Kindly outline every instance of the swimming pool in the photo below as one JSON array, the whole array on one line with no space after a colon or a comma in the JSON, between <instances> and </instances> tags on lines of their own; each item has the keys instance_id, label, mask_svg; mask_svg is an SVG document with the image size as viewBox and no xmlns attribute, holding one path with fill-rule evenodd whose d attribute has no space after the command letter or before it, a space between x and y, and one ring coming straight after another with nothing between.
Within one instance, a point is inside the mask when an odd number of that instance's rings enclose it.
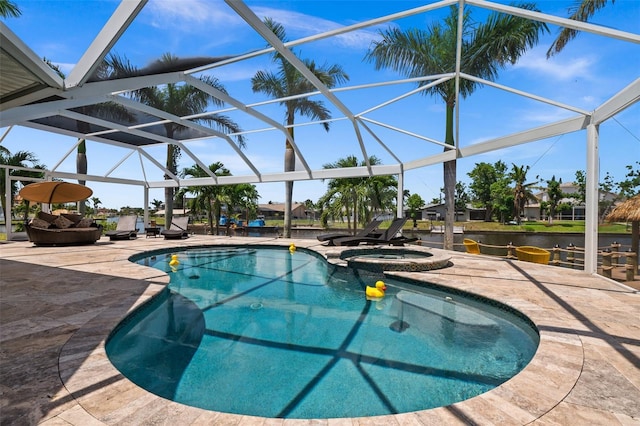
<instances>
[{"instance_id":1,"label":"swimming pool","mask_svg":"<svg viewBox=\"0 0 640 426\"><path fill-rule=\"evenodd\" d=\"M367 301L363 290L381 276L331 266L317 254L299 249L292 254L287 248L265 248L225 247L150 254L135 261L170 272L171 282L167 290L129 316L111 335L105 348L113 364L132 381L158 395L185 404L218 411L267 417L294 418L327 418L369 416L406 412L446 405L489 391L519 372L530 361L538 345L538 335L529 322L516 313L457 294L421 287L411 282L385 279L388 289L383 300ZM178 254L179 266L170 267L171 254Z\"/></svg>"}]
</instances>

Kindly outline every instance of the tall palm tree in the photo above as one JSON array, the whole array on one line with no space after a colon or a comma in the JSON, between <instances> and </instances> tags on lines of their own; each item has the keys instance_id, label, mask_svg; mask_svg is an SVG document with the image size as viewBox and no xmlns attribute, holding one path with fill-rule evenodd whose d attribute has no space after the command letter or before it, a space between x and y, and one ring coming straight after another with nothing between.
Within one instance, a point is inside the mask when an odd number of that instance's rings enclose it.
<instances>
[{"instance_id":1,"label":"tall palm tree","mask_svg":"<svg viewBox=\"0 0 640 426\"><path fill-rule=\"evenodd\" d=\"M253 92L262 92L275 98L283 98L311 92L316 89L303 75L277 51L273 55L272 59L277 65L277 72L258 71L251 80ZM296 98L280 102L285 108L285 121L290 137L294 141L294 131L295 115L298 114L309 117L315 120L326 120L332 117L330 112L321 101L313 101L307 98ZM305 65L326 87L331 88L350 79L340 65L326 65L318 66L313 60L302 60ZM285 200L283 237L289 238L291 231L291 211L293 188L293 181L285 181ZM285 142L284 172L295 171L295 153L288 139ZM283 26L269 18L265 18L264 23L281 41L286 42L286 33ZM327 132L329 129L329 122L321 123Z\"/></svg>"},{"instance_id":2,"label":"tall palm tree","mask_svg":"<svg viewBox=\"0 0 640 426\"><path fill-rule=\"evenodd\" d=\"M177 84L171 83L161 87L156 86L139 89L129 94L135 99L142 103L177 116L185 116L194 115L205 112L209 104L222 106L224 102L188 84ZM121 78L139 75L140 71L125 58L121 58L112 54L107 60L111 78ZM215 114L192 119L198 123L214 126L219 130L226 133L237 133L242 132L240 126L224 115ZM169 53L165 53L160 59L153 64L155 72L178 69L184 61ZM169 172L176 176L178 162L180 155L180 149L177 145L167 144L167 152L166 167ZM175 189L171 187L165 187L165 222L168 227L172 219ZM186 127L174 122L163 123L166 138L172 139L178 134L188 130ZM226 94L226 90L217 78L209 76L200 76L200 80ZM245 140L241 134L235 137L240 148L245 148ZM171 179L170 174L165 174L165 179Z\"/></svg>"},{"instance_id":3,"label":"tall palm tree","mask_svg":"<svg viewBox=\"0 0 640 426\"><path fill-rule=\"evenodd\" d=\"M375 43L365 58L374 62L376 69L391 68L409 77L415 77L454 72L456 64L456 53L458 18L458 8L451 6L449 15L441 22L432 23L426 30L414 29L402 30L395 28L380 32L382 39ZM528 19L500 13L492 13L483 24L472 21L469 11L464 13L462 25L463 39L462 46L461 71L490 81L495 81L499 70L509 64L514 64L525 51L536 44L541 33L547 31L546 24ZM443 166L445 193L445 222L444 249L453 250L453 227L455 213L456 160L445 162ZM439 96L445 101L446 109L445 143L455 147L453 120L456 95L454 79L425 90L426 94ZM470 95L480 84L474 81L460 79L460 95L464 98ZM536 7L531 4L521 4L516 6L533 11Z\"/></svg>"},{"instance_id":4,"label":"tall palm tree","mask_svg":"<svg viewBox=\"0 0 640 426\"><path fill-rule=\"evenodd\" d=\"M229 214L240 209L246 212L246 219L248 220L250 216L257 213L259 196L256 186L251 184L236 184L234 185L228 185L226 189L227 199L227 205Z\"/></svg>"},{"instance_id":5,"label":"tall palm tree","mask_svg":"<svg viewBox=\"0 0 640 426\"><path fill-rule=\"evenodd\" d=\"M355 233L359 222L366 223L371 221L375 211L387 211L392 209L395 198L395 188L397 188L397 180L392 176L373 176L375 177L351 178L341 178L331 179L328 183L328 190L318 202L334 217L346 215L347 219L348 229ZM323 166L324 169L354 167L367 165L365 161L358 162L357 156L349 156ZM371 165L381 164L381 160L372 155L368 160ZM351 217L353 217L353 229L351 225Z\"/></svg>"},{"instance_id":6,"label":"tall palm tree","mask_svg":"<svg viewBox=\"0 0 640 426\"><path fill-rule=\"evenodd\" d=\"M88 166L86 152L86 143L85 139L80 139L77 149L76 162L76 170L79 175L86 175ZM86 205L84 201L79 202L79 214L84 216L86 208ZM87 181L79 179L78 181L80 185L85 185Z\"/></svg>"},{"instance_id":7,"label":"tall palm tree","mask_svg":"<svg viewBox=\"0 0 640 426\"><path fill-rule=\"evenodd\" d=\"M96 116L101 118L114 119L123 123L130 123L134 120L134 116L124 107L114 102L104 102L96 104L82 106L72 109L72 110L84 115ZM86 152L86 141L83 137L78 139L76 162L76 173L79 175L86 175L88 170L88 164ZM94 73L93 80L108 80L114 77L114 71L106 60L103 60ZM81 120L76 120L76 128L79 133L87 134L91 132L91 127L89 123ZM67 78L60 68L60 67L44 56L43 61L63 79ZM79 213L84 216L86 208L86 199L79 202ZM86 185L86 180L82 179L78 179L79 184Z\"/></svg>"},{"instance_id":8,"label":"tall palm tree","mask_svg":"<svg viewBox=\"0 0 640 426\"><path fill-rule=\"evenodd\" d=\"M524 213L524 206L530 201L534 202L537 201L536 197L533 195L532 188L537 182L525 183L530 166L517 166L512 163L512 170L509 174L509 178L513 181L515 185L513 190L514 200L513 198L514 210L514 215L518 224L521 224L521 217Z\"/></svg>"},{"instance_id":9,"label":"tall palm tree","mask_svg":"<svg viewBox=\"0 0 640 426\"><path fill-rule=\"evenodd\" d=\"M163 204L161 200L159 200L155 199L151 201L151 205L152 205L154 210L157 212L161 208L162 204Z\"/></svg>"},{"instance_id":10,"label":"tall palm tree","mask_svg":"<svg viewBox=\"0 0 640 426\"><path fill-rule=\"evenodd\" d=\"M585 22L589 21L596 11L603 8L608 4L609 0L577 0L572 6L567 9L570 14L569 19ZM574 39L578 35L578 30L563 27L558 36L547 51L547 59L563 50L570 40ZM611 0L611 4L615 4L615 0Z\"/></svg>"},{"instance_id":11,"label":"tall palm tree","mask_svg":"<svg viewBox=\"0 0 640 426\"><path fill-rule=\"evenodd\" d=\"M225 186L214 185L200 186L187 187L186 191L197 195L192 201L193 205L196 209L204 209L207 215L209 225L210 233L213 233L214 223L214 213L217 220L215 222L216 235L218 234L219 226L219 222L221 211L221 206L226 199L226 190ZM196 164L183 170L182 175L195 178L210 176ZM232 174L228 171L220 161L209 165L209 170L217 176L228 176Z\"/></svg>"},{"instance_id":12,"label":"tall palm tree","mask_svg":"<svg viewBox=\"0 0 640 426\"><path fill-rule=\"evenodd\" d=\"M363 183L363 178L338 178L329 180L327 193L322 197L321 201L328 209L334 215L347 217L347 227L355 233L357 228L359 207L359 202L362 198L364 190ZM340 159L333 163L323 165L323 169L328 169L352 167L357 167L359 163L356 156L351 155ZM353 218L353 229L351 226L351 218Z\"/></svg>"},{"instance_id":13,"label":"tall palm tree","mask_svg":"<svg viewBox=\"0 0 640 426\"><path fill-rule=\"evenodd\" d=\"M101 200L97 197L92 197L91 200L93 204L94 212L94 214L97 213L98 207L102 204Z\"/></svg>"},{"instance_id":14,"label":"tall palm tree","mask_svg":"<svg viewBox=\"0 0 640 426\"><path fill-rule=\"evenodd\" d=\"M549 224L553 224L553 219L556 213L558 206L562 200L565 196L561 186L562 184L562 179L556 180L555 175L553 175L551 179L546 181L547 185L547 194L549 198L549 219L548 217Z\"/></svg>"}]
</instances>

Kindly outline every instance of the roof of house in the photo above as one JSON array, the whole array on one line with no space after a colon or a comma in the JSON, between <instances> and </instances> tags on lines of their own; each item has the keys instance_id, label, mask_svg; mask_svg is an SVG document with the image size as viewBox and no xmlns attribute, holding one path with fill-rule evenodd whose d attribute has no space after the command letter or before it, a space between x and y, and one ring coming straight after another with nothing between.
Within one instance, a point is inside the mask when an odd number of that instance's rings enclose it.
<instances>
[{"instance_id":1,"label":"roof of house","mask_svg":"<svg viewBox=\"0 0 640 426\"><path fill-rule=\"evenodd\" d=\"M272 203L270 204L259 204L257 208L261 211L284 212L285 203ZM292 203L291 209L293 211L301 207L304 207L304 204L298 203Z\"/></svg>"}]
</instances>

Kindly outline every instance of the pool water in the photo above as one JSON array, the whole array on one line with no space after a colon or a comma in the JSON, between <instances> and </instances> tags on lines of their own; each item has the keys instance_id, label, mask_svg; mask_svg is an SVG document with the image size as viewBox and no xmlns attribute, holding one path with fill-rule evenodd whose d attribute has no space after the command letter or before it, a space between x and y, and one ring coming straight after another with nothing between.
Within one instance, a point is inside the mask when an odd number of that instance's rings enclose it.
<instances>
[{"instance_id":1,"label":"pool water","mask_svg":"<svg viewBox=\"0 0 640 426\"><path fill-rule=\"evenodd\" d=\"M169 289L130 315L110 336L106 349L111 362L129 379L153 393L184 404L224 412L276 418L326 418L371 416L407 412L448 405L486 392L518 373L531 359L539 343L536 331L521 316L454 294L428 289L407 282L384 279L388 288L383 300L366 301L364 287L375 283L380 277L331 266L319 255L299 249L292 254L287 248L256 248L224 247L149 255L136 261L171 273ZM178 254L179 266L170 267L171 254Z\"/></svg>"}]
</instances>

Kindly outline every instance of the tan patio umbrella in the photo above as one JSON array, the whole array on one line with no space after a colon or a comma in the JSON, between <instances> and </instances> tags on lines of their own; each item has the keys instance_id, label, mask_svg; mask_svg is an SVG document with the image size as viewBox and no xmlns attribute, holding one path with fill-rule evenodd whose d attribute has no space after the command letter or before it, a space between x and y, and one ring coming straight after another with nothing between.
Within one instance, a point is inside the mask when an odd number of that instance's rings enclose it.
<instances>
[{"instance_id":1,"label":"tan patio umbrella","mask_svg":"<svg viewBox=\"0 0 640 426\"><path fill-rule=\"evenodd\" d=\"M640 234L640 194L630 198L616 207L607 215L606 220L610 222L632 222L632 238L631 247L634 252L638 254Z\"/></svg>"},{"instance_id":2,"label":"tan patio umbrella","mask_svg":"<svg viewBox=\"0 0 640 426\"><path fill-rule=\"evenodd\" d=\"M20 190L19 194L22 198L32 202L47 203L57 203L74 202L84 200L90 197L94 193L91 189L83 185L60 181L47 181L43 182L39 182L27 185Z\"/></svg>"}]
</instances>

